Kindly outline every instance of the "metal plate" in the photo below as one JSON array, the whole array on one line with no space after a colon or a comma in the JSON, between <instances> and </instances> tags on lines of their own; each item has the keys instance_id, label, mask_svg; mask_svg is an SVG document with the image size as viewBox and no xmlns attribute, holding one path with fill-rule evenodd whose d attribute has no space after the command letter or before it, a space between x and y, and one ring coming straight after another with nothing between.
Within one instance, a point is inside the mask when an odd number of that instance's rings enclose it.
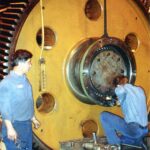
<instances>
[{"instance_id":1,"label":"metal plate","mask_svg":"<svg viewBox=\"0 0 150 150\"><path fill-rule=\"evenodd\" d=\"M102 38L97 41L90 46L85 53L82 59L80 66L80 77L81 85L85 94L93 103L105 106L112 106L116 104L116 97L114 92L114 88L112 84L113 78L119 75L124 75L129 77L129 82L134 82L135 78L135 62L134 57L127 47L126 46L122 41L116 38L110 37L112 38Z\"/></svg>"},{"instance_id":2,"label":"metal plate","mask_svg":"<svg viewBox=\"0 0 150 150\"><path fill-rule=\"evenodd\" d=\"M105 106L112 106L116 105L116 96L114 92L114 88L112 82L115 77L119 75L124 75L129 77L129 82L134 82L135 80L135 69L136 71L135 60L133 54L125 44L124 42L117 38L111 37L104 37L100 38L93 38L85 40L79 43L75 47L72 51L68 59L66 68L66 72L68 84L71 90L76 97L81 101L85 103L91 104L95 104Z\"/></svg>"}]
</instances>

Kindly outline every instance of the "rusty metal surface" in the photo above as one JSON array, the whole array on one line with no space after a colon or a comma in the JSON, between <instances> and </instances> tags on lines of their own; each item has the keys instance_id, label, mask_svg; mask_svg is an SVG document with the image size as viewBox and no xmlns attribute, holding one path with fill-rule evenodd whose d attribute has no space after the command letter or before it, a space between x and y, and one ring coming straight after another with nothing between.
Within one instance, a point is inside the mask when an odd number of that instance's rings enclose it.
<instances>
[{"instance_id":1,"label":"rusty metal surface","mask_svg":"<svg viewBox=\"0 0 150 150\"><path fill-rule=\"evenodd\" d=\"M106 91L110 89L112 85L112 78L118 75L119 74L124 74L126 71L126 67L125 67L123 59L117 55L116 54L115 52L108 50L101 53L100 53L95 57L91 66L91 79L93 84L97 90L101 92L105 92ZM111 75L111 79L110 77Z\"/></svg>"}]
</instances>

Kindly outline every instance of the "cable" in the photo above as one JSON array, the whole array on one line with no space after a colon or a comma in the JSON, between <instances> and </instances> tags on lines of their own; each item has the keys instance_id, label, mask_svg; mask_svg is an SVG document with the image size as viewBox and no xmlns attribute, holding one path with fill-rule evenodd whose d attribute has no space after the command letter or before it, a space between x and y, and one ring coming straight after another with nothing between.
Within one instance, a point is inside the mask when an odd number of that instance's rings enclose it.
<instances>
[{"instance_id":1,"label":"cable","mask_svg":"<svg viewBox=\"0 0 150 150\"><path fill-rule=\"evenodd\" d=\"M42 56L44 48L44 43L45 39L44 34L45 36L44 29L44 21L43 8L43 0L40 0L40 4L41 16L41 23L42 29L41 27L42 31L42 36L41 40L42 38L41 47L40 60L42 57Z\"/></svg>"}]
</instances>

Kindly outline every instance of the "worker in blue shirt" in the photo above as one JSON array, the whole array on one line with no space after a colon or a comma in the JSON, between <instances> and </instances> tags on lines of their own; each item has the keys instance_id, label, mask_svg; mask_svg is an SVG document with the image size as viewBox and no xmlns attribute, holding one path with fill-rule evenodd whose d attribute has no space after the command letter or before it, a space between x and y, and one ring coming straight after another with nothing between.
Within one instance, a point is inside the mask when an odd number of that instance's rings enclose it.
<instances>
[{"instance_id":1,"label":"worker in blue shirt","mask_svg":"<svg viewBox=\"0 0 150 150\"><path fill-rule=\"evenodd\" d=\"M11 61L12 69L8 75L0 82L0 114L1 112L3 122L2 127L2 137L7 149L8 150L12 150L25 149L32 150L32 121L36 128L38 128L40 124L38 120L36 118L34 114L34 108L32 90L31 84L29 82L26 76L26 73L30 70L31 66L31 61L32 55L29 51L20 49L15 52L11 57Z\"/></svg>"},{"instance_id":2,"label":"worker in blue shirt","mask_svg":"<svg viewBox=\"0 0 150 150\"><path fill-rule=\"evenodd\" d=\"M110 112L102 112L100 116L100 120L109 144L113 145L118 144L118 145L122 144L126 144L138 146L142 146L142 144L143 144L141 140L143 136L147 134L148 130L148 121L147 114L148 116L146 102L146 97L144 92L142 88L138 86L134 86L134 85L128 83L128 78L124 76L119 76L114 79L113 83L115 87L115 92L118 98L118 100L120 104L124 118Z\"/></svg>"}]
</instances>

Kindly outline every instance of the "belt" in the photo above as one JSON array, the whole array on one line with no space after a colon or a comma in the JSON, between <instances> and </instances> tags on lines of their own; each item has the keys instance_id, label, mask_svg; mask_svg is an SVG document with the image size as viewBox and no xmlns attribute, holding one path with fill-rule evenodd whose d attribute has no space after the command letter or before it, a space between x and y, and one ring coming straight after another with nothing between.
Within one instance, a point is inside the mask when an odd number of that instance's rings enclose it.
<instances>
[{"instance_id":1,"label":"belt","mask_svg":"<svg viewBox=\"0 0 150 150\"><path fill-rule=\"evenodd\" d=\"M149 127L147 126L149 125L143 126L135 122L131 122L127 124L135 124L141 128L141 129L145 129Z\"/></svg>"},{"instance_id":2,"label":"belt","mask_svg":"<svg viewBox=\"0 0 150 150\"><path fill-rule=\"evenodd\" d=\"M143 126L139 125L140 128L145 129L149 127L147 126Z\"/></svg>"}]
</instances>

